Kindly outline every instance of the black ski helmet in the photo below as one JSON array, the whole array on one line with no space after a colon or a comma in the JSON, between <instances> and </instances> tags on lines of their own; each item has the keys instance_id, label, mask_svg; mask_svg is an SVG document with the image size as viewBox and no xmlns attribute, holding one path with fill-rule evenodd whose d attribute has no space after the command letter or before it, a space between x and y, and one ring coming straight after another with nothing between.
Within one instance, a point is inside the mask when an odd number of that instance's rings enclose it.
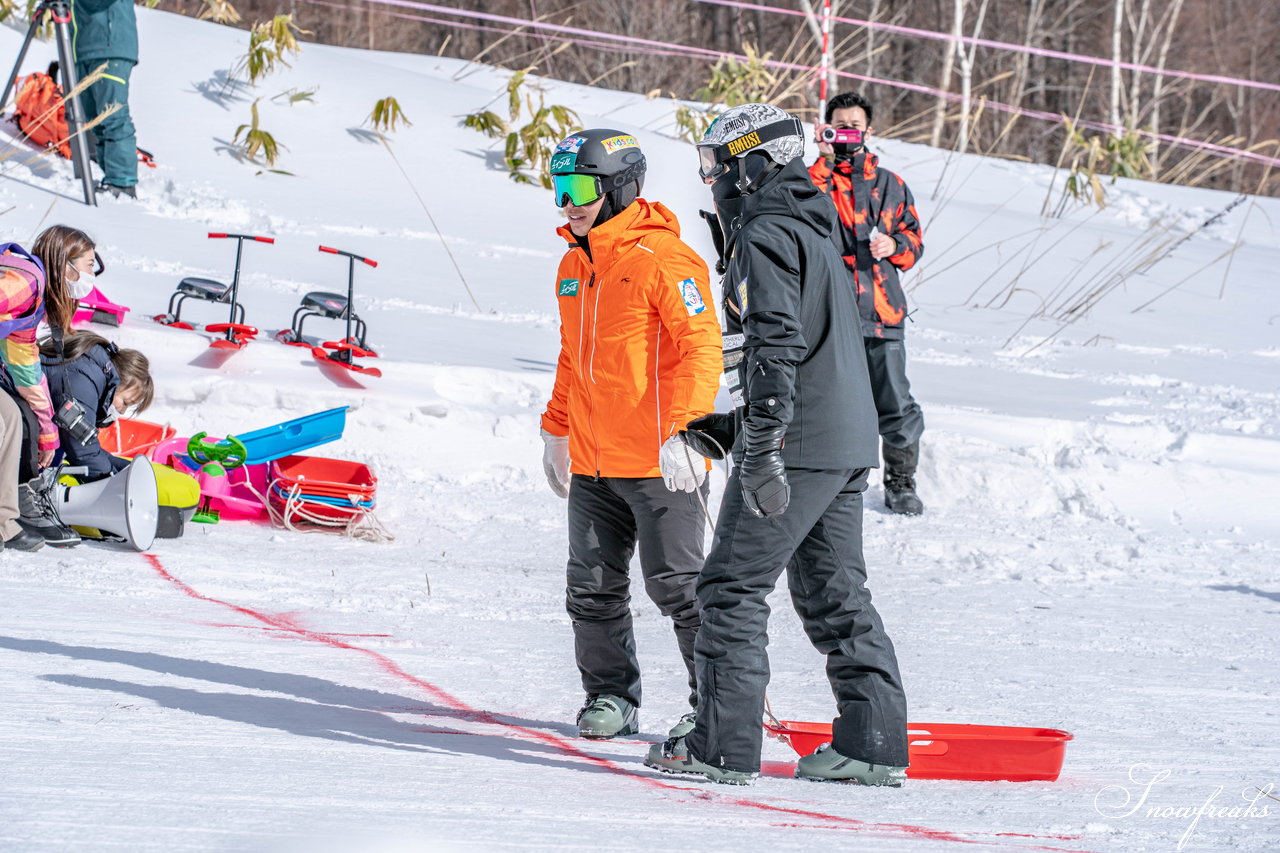
<instances>
[{"instance_id":1,"label":"black ski helmet","mask_svg":"<svg viewBox=\"0 0 1280 853\"><path fill-rule=\"evenodd\" d=\"M595 176L595 197L604 196L606 200L594 224L599 225L611 218L634 202L641 192L646 169L646 160L634 135L611 129L587 129L569 136L557 145L551 159L549 171L553 179L559 175L582 175ZM570 197L568 193L556 190L555 205L562 208L566 203L592 203L595 198L584 201Z\"/></svg>"}]
</instances>

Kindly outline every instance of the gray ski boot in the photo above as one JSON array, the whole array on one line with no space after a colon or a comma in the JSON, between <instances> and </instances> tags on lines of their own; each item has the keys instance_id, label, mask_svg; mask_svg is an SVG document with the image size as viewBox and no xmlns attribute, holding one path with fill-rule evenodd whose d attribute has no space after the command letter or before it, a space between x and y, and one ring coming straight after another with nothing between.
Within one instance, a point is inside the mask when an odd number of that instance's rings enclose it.
<instances>
[{"instance_id":1,"label":"gray ski boot","mask_svg":"<svg viewBox=\"0 0 1280 853\"><path fill-rule=\"evenodd\" d=\"M696 725L697 711L693 710L683 715L680 719L668 732L668 739L674 739L683 738L692 732Z\"/></svg>"},{"instance_id":2,"label":"gray ski boot","mask_svg":"<svg viewBox=\"0 0 1280 853\"><path fill-rule=\"evenodd\" d=\"M796 766L795 777L815 781L842 781L871 786L901 787L906 777L906 767L900 767L872 764L844 756L835 750L830 743L824 743L817 751L800 759Z\"/></svg>"},{"instance_id":3,"label":"gray ski boot","mask_svg":"<svg viewBox=\"0 0 1280 853\"><path fill-rule=\"evenodd\" d=\"M636 707L624 698L611 695L597 695L593 694L588 696L584 705L577 714L577 721L580 737L605 739L620 736L633 735L638 732L638 715Z\"/></svg>"},{"instance_id":4,"label":"gray ski boot","mask_svg":"<svg viewBox=\"0 0 1280 853\"><path fill-rule=\"evenodd\" d=\"M885 505L894 513L909 515L918 515L923 513L924 507L915 490L915 475L919 458L919 443L917 442L905 448L898 448L882 442L882 450L885 463L884 485Z\"/></svg>"},{"instance_id":5,"label":"gray ski boot","mask_svg":"<svg viewBox=\"0 0 1280 853\"><path fill-rule=\"evenodd\" d=\"M740 771L717 767L703 763L690 754L684 737L670 739L660 744L652 745L644 761L644 765L669 773L678 773L699 775L717 783L739 785L748 785L753 783L758 774L753 772Z\"/></svg>"}]
</instances>

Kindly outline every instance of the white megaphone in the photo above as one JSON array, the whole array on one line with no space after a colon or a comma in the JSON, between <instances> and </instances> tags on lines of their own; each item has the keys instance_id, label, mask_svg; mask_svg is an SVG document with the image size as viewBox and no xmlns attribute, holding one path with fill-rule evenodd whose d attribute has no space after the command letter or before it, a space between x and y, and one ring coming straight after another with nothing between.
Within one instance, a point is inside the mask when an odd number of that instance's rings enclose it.
<instances>
[{"instance_id":1,"label":"white megaphone","mask_svg":"<svg viewBox=\"0 0 1280 853\"><path fill-rule=\"evenodd\" d=\"M141 455L127 468L109 477L77 486L58 486L60 500L54 501L63 524L97 529L123 540L135 550L144 551L151 547L156 534L159 514L157 481L150 462Z\"/></svg>"}]
</instances>

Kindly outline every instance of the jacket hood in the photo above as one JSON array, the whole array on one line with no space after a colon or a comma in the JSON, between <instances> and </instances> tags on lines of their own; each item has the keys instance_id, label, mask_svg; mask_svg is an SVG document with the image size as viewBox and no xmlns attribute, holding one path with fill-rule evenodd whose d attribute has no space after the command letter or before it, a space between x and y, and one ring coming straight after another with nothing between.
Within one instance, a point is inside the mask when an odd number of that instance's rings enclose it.
<instances>
[{"instance_id":1,"label":"jacket hood","mask_svg":"<svg viewBox=\"0 0 1280 853\"><path fill-rule=\"evenodd\" d=\"M591 229L587 235L591 251L592 266L600 268L607 267L645 238L659 234L667 234L679 238L680 230L678 221L674 213L660 203L638 198L635 202L606 222ZM570 251L578 246L578 238L565 224L556 230L570 245Z\"/></svg>"},{"instance_id":2,"label":"jacket hood","mask_svg":"<svg viewBox=\"0 0 1280 853\"><path fill-rule=\"evenodd\" d=\"M120 379L106 346L98 345L90 348L78 359L63 362L41 355L41 362L54 399L62 401L64 397L64 380L68 391L74 396L77 381L67 376L68 372L77 373L87 378L96 392L96 399L77 399L88 411L93 412L98 425L102 427L108 415L107 408L112 402L120 383Z\"/></svg>"},{"instance_id":3,"label":"jacket hood","mask_svg":"<svg viewBox=\"0 0 1280 853\"><path fill-rule=\"evenodd\" d=\"M762 188L747 196L717 202L717 213L726 227L728 250L743 226L755 217L770 214L785 216L799 220L810 227L822 238L828 238L834 230L837 220L837 213L829 197L814 185L802 159L797 157L775 174Z\"/></svg>"}]
</instances>

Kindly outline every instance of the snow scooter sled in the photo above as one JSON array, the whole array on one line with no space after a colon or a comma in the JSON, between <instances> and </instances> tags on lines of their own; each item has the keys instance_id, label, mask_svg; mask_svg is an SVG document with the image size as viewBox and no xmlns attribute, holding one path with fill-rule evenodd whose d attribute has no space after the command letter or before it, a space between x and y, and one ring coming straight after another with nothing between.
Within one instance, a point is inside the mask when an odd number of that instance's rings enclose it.
<instances>
[{"instance_id":1,"label":"snow scooter sled","mask_svg":"<svg viewBox=\"0 0 1280 853\"><path fill-rule=\"evenodd\" d=\"M348 286L346 296L337 293L318 291L307 293L303 298L300 306L295 312L289 329L277 333L277 340L288 345L309 348L313 357L322 364L336 365L347 370L374 377L381 377L380 369L357 363L354 359L379 356L366 344L366 324L354 311L354 265L356 260L376 268L377 262L367 258L326 246L319 246L319 251L347 257L349 262ZM341 341L328 341L318 344L309 343L303 336L303 326L307 318L314 316L330 319L346 319L346 335Z\"/></svg>"},{"instance_id":2,"label":"snow scooter sled","mask_svg":"<svg viewBox=\"0 0 1280 853\"><path fill-rule=\"evenodd\" d=\"M80 324L92 322L119 327L130 308L112 302L95 285L86 295L78 300L72 319L73 324ZM94 277L99 281L105 270L105 266L100 255L95 250L94 255L95 266Z\"/></svg>"},{"instance_id":3,"label":"snow scooter sled","mask_svg":"<svg viewBox=\"0 0 1280 853\"><path fill-rule=\"evenodd\" d=\"M118 327L123 323L124 315L132 309L110 301L95 285L87 295L78 301L77 308L73 316L73 325L83 323L91 322Z\"/></svg>"},{"instance_id":4,"label":"snow scooter sled","mask_svg":"<svg viewBox=\"0 0 1280 853\"><path fill-rule=\"evenodd\" d=\"M237 247L233 277L230 285L210 279L191 277L181 280L170 299L167 314L153 316L156 322L176 328L198 330L198 325L181 320L182 305L189 298L210 302L230 305L228 322L204 325L203 331L212 333L216 336L209 345L214 349L238 350L254 339L259 332L258 328L244 324L245 309L238 299L238 292L243 244L245 240L274 244L274 238L250 235L223 233L208 233L210 239L236 239Z\"/></svg>"}]
</instances>

